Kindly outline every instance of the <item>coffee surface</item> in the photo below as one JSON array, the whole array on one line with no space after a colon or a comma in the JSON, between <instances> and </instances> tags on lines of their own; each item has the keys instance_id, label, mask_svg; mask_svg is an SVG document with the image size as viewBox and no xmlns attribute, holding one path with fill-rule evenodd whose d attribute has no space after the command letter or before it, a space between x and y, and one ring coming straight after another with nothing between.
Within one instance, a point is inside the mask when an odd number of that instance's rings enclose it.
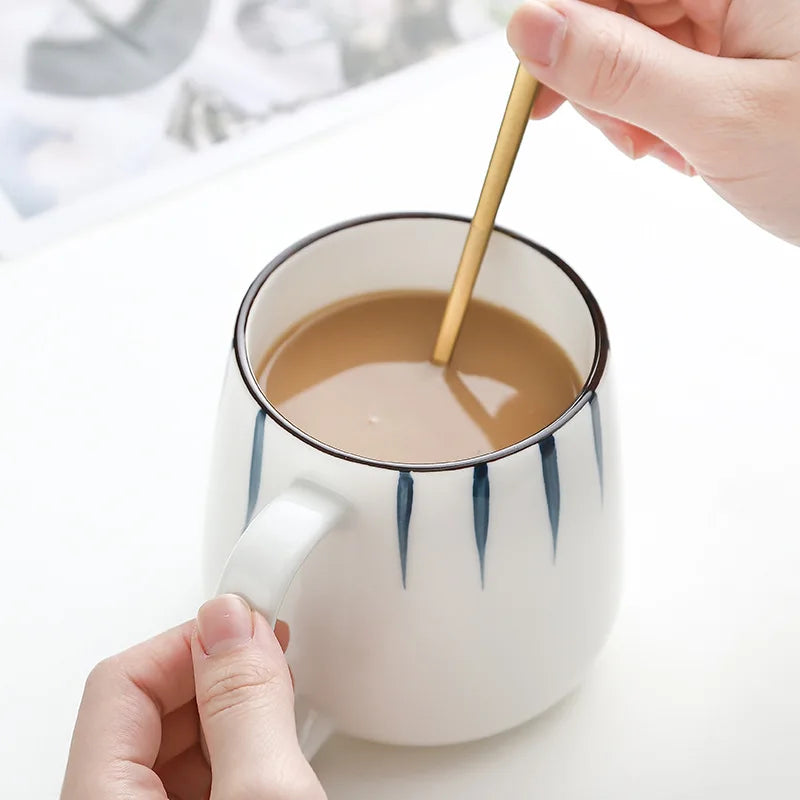
<instances>
[{"instance_id":1,"label":"coffee surface","mask_svg":"<svg viewBox=\"0 0 800 800\"><path fill-rule=\"evenodd\" d=\"M264 358L258 379L269 400L289 421L314 438L353 454L385 461L409 463L435 463L459 460L489 453L525 439L555 421L575 400L583 382L563 349L542 330L513 313L479 300L472 300L449 368L435 367L429 360L445 307L445 293L401 291L359 296L321 310L288 331Z\"/></svg>"}]
</instances>

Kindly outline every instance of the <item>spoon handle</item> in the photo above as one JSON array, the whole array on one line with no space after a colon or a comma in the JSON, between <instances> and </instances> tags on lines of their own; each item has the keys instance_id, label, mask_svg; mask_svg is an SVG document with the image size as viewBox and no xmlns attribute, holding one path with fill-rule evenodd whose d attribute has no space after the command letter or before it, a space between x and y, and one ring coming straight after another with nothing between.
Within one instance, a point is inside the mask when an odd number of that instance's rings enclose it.
<instances>
[{"instance_id":1,"label":"spoon handle","mask_svg":"<svg viewBox=\"0 0 800 800\"><path fill-rule=\"evenodd\" d=\"M489 165L475 214L471 223L454 281L451 289L435 346L432 359L435 364L446 365L451 359L466 311L488 244L494 225L498 209L522 140L539 87L538 81L519 65Z\"/></svg>"}]
</instances>

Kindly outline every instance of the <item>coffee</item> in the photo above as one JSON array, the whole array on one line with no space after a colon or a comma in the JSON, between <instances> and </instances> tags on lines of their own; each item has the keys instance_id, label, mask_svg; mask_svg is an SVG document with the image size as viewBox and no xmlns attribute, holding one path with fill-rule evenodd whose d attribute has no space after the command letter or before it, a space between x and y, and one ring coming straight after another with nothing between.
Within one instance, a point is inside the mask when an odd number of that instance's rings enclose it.
<instances>
[{"instance_id":1,"label":"coffee","mask_svg":"<svg viewBox=\"0 0 800 800\"><path fill-rule=\"evenodd\" d=\"M460 460L492 452L521 441L555 421L573 403L583 383L565 351L543 331L517 315L480 300L472 300L449 368L435 367L429 360L447 298L442 292L398 291L356 297L320 310L288 331L265 357L258 379L268 398L284 417L310 436L349 453L384 461L411 463L434 463Z\"/></svg>"}]
</instances>

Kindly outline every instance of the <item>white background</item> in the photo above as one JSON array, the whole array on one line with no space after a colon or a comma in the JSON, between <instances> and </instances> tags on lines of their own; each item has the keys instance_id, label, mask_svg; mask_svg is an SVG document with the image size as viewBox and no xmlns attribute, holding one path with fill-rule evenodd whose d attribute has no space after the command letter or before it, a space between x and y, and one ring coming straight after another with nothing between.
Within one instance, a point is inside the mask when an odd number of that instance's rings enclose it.
<instances>
[{"instance_id":1,"label":"white background","mask_svg":"<svg viewBox=\"0 0 800 800\"><path fill-rule=\"evenodd\" d=\"M396 750L341 740L332 740L315 762L332 800L391 798L649 798L794 798L800 787L800 513L796 499L800 485L800 253L746 223L702 185L655 163L630 163L570 111L530 128L499 221L552 247L578 270L596 294L609 320L623 428L627 541L626 593L618 624L591 678L580 691L539 720L495 740L441 751ZM15 262L0 265L0 713L0 798L45 798L57 795L84 676L97 660L193 615L202 598L199 575L203 505L214 414L238 302L254 275L279 249L320 226L366 212L422 209L471 214L514 70L514 60L498 39L471 51L449 76L379 115L301 144Z\"/></svg>"}]
</instances>

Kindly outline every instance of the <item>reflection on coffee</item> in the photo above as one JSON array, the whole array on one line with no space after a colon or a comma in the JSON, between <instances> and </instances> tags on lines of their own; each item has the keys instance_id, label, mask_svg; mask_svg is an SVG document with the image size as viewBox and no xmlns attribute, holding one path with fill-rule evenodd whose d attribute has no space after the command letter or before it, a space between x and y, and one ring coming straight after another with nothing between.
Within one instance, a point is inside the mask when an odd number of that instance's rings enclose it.
<instances>
[{"instance_id":1,"label":"reflection on coffee","mask_svg":"<svg viewBox=\"0 0 800 800\"><path fill-rule=\"evenodd\" d=\"M384 461L411 463L433 463L454 461L489 453L523 440L556 420L575 400L583 382L563 349L545 332L511 312L478 300L471 302L450 367L435 367L429 361L447 297L444 293L403 291L360 296L322 309L287 332L264 359L258 378L270 402L292 423L314 438L350 453Z\"/></svg>"}]
</instances>

